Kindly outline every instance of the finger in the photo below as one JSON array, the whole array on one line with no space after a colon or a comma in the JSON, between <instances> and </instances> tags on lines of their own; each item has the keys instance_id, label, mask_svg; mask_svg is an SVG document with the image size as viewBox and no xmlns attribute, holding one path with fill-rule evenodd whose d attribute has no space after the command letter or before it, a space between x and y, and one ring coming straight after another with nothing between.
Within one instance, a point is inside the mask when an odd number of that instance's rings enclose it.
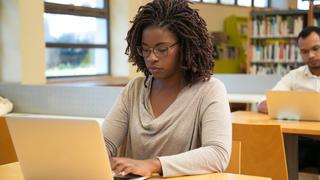
<instances>
[{"instance_id":1,"label":"finger","mask_svg":"<svg viewBox=\"0 0 320 180\"><path fill-rule=\"evenodd\" d=\"M112 158L111 161L111 169L114 169L117 165L117 159L116 158Z\"/></svg>"},{"instance_id":2,"label":"finger","mask_svg":"<svg viewBox=\"0 0 320 180\"><path fill-rule=\"evenodd\" d=\"M122 158L112 158L111 163L111 168L113 169L120 164L124 163L125 161L124 162Z\"/></svg>"},{"instance_id":3,"label":"finger","mask_svg":"<svg viewBox=\"0 0 320 180\"><path fill-rule=\"evenodd\" d=\"M119 173L123 176L129 175L127 174L131 173L134 173L134 167L133 166L129 166L127 167L124 169L122 169L124 170Z\"/></svg>"},{"instance_id":4,"label":"finger","mask_svg":"<svg viewBox=\"0 0 320 180\"><path fill-rule=\"evenodd\" d=\"M122 165L118 165L114 170L116 173L122 176L123 172L127 167L125 164L120 164Z\"/></svg>"},{"instance_id":5,"label":"finger","mask_svg":"<svg viewBox=\"0 0 320 180\"><path fill-rule=\"evenodd\" d=\"M120 163L119 161L115 167L114 167L113 171L118 174L123 176L124 172L125 169L133 166L132 164L126 161L120 161Z\"/></svg>"}]
</instances>

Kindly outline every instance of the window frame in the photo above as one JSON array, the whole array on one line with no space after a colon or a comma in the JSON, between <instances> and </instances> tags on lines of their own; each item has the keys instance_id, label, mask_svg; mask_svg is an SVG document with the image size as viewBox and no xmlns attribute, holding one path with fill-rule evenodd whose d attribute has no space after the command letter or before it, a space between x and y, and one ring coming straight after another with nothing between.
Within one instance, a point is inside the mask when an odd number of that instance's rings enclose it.
<instances>
[{"instance_id":1,"label":"window frame","mask_svg":"<svg viewBox=\"0 0 320 180\"><path fill-rule=\"evenodd\" d=\"M110 11L109 0L103 0L104 4L104 8L95 8L80 6L47 2L44 1L44 13L56 14L67 15L71 15L87 17L101 18L106 20L106 33L107 31L106 40L106 44L101 44L79 43L59 43L45 42L45 48L77 48L100 49L105 49L108 53L106 61L107 61L108 67L106 70L107 72L103 74L89 75L83 75L61 76L56 76L46 77L46 79L65 78L88 77L105 76L109 76L111 73L111 63L110 59L111 55L110 48L110 14L109 16Z\"/></svg>"},{"instance_id":2,"label":"window frame","mask_svg":"<svg viewBox=\"0 0 320 180\"><path fill-rule=\"evenodd\" d=\"M228 6L232 6L247 7L262 8L270 8L271 6L271 0L267 0L268 2L268 3L267 7L255 7L254 5L254 1L256 0L251 0L251 6L246 6L238 5L238 0L235 0L235 3L233 4L225 4L221 3L221 0L217 0L217 3L205 2L202 0L198 0L200 1L192 1L195 3L200 3L213 4L224 5Z\"/></svg>"}]
</instances>

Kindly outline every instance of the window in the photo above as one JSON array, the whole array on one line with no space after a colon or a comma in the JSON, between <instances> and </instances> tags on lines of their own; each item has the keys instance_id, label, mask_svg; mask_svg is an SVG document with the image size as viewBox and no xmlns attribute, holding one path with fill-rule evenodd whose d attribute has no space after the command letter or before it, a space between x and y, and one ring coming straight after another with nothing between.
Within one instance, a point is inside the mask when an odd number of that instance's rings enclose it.
<instances>
[{"instance_id":1,"label":"window","mask_svg":"<svg viewBox=\"0 0 320 180\"><path fill-rule=\"evenodd\" d=\"M221 5L222 4L233 5L235 4L235 0L220 0Z\"/></svg>"},{"instance_id":2,"label":"window","mask_svg":"<svg viewBox=\"0 0 320 180\"><path fill-rule=\"evenodd\" d=\"M238 5L240 6L244 6L251 7L252 5L252 1L250 0L238 0Z\"/></svg>"},{"instance_id":3,"label":"window","mask_svg":"<svg viewBox=\"0 0 320 180\"><path fill-rule=\"evenodd\" d=\"M46 49L46 77L66 77L77 76L100 75L105 75L109 74L109 38L108 0L45 0L45 12L44 16Z\"/></svg>"},{"instance_id":4,"label":"window","mask_svg":"<svg viewBox=\"0 0 320 180\"><path fill-rule=\"evenodd\" d=\"M266 8L270 6L268 6L268 1L267 0L261 1L262 0L258 0L254 1L254 7Z\"/></svg>"},{"instance_id":5,"label":"window","mask_svg":"<svg viewBox=\"0 0 320 180\"><path fill-rule=\"evenodd\" d=\"M252 7L266 8L270 7L270 1L272 0L193 0L193 2L211 3L216 4L231 5L235 5L249 7L254 6Z\"/></svg>"},{"instance_id":6,"label":"window","mask_svg":"<svg viewBox=\"0 0 320 180\"><path fill-rule=\"evenodd\" d=\"M203 0L203 2L212 3L218 3L218 0ZM197 1L200 2L200 0Z\"/></svg>"},{"instance_id":7,"label":"window","mask_svg":"<svg viewBox=\"0 0 320 180\"><path fill-rule=\"evenodd\" d=\"M309 8L309 1L298 0L297 3L297 9L306 10L310 9ZM315 5L319 5L320 3L320 1L314 1L313 4Z\"/></svg>"}]
</instances>

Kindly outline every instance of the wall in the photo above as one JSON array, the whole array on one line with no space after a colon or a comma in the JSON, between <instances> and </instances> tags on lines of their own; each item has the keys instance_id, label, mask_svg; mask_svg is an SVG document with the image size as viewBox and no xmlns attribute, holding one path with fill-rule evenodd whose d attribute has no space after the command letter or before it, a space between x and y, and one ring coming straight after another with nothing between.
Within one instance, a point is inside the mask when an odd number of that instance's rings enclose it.
<instances>
[{"instance_id":1,"label":"wall","mask_svg":"<svg viewBox=\"0 0 320 180\"><path fill-rule=\"evenodd\" d=\"M30 1L22 0L0 0L0 64L0 81L7 82L20 82L26 84L46 84L45 73L44 50L45 52L43 17L43 0L34 0ZM125 38L127 31L131 25L129 22L137 14L138 7L150 1L151 0L110 0L110 31L111 75L116 76L129 76L129 78L133 78L138 75L143 75L136 73L136 68L128 63L128 57L124 54L126 46ZM222 31L224 18L235 13L238 16L249 16L250 8L208 4L204 4L194 3L193 7L199 10L200 15L204 18L207 23L209 31ZM291 7L295 5L290 0L287 5ZM294 0L296 5L296 0Z\"/></svg>"},{"instance_id":2,"label":"wall","mask_svg":"<svg viewBox=\"0 0 320 180\"><path fill-rule=\"evenodd\" d=\"M22 58L21 79L22 84L46 84L45 71L45 57L44 24L43 13L44 11L43 0L35 0L29 1L21 0L19 1L20 23L20 42Z\"/></svg>"},{"instance_id":3,"label":"wall","mask_svg":"<svg viewBox=\"0 0 320 180\"><path fill-rule=\"evenodd\" d=\"M24 84L46 84L45 71L45 47L43 17L44 9L43 0L34 0L30 1L22 0L0 0L0 43L1 47L0 56L0 65L1 72L0 77L0 81L5 82L18 82ZM127 61L127 57L124 53L126 45L125 40L126 33L129 25L128 20L129 6L127 5L136 0L110 0L111 4L110 13L110 24L112 28L110 30L110 45L111 61L111 72L113 76L128 76L129 68Z\"/></svg>"},{"instance_id":4,"label":"wall","mask_svg":"<svg viewBox=\"0 0 320 180\"><path fill-rule=\"evenodd\" d=\"M288 8L291 9L296 9L297 7L297 0L289 0L287 1L288 5ZM278 0L273 0L276 1Z\"/></svg>"},{"instance_id":5,"label":"wall","mask_svg":"<svg viewBox=\"0 0 320 180\"><path fill-rule=\"evenodd\" d=\"M148 0L133 0L129 2L129 5L130 9L129 7L128 20L131 21L132 21L135 16L137 13L138 9L140 6L145 4L149 2ZM128 66L130 67L129 70L129 75L128 75L130 79L131 79L138 76L142 76L144 74L140 72L138 73L136 72L137 68L131 64ZM129 26L130 28L131 26L131 22Z\"/></svg>"},{"instance_id":6,"label":"wall","mask_svg":"<svg viewBox=\"0 0 320 180\"><path fill-rule=\"evenodd\" d=\"M114 76L128 76L129 66L128 61L128 57L125 53L126 44L125 39L128 27L129 27L128 16L129 10L128 1L130 2L130 0L114 0L110 0L110 39L111 47L110 51L111 55L110 60L111 58L111 74Z\"/></svg>"},{"instance_id":7,"label":"wall","mask_svg":"<svg viewBox=\"0 0 320 180\"><path fill-rule=\"evenodd\" d=\"M3 10L1 0L0 2L0 81L2 81L2 71L3 73L2 69L3 65L2 61L3 57L2 59L3 54L3 50L2 46L3 48L3 44L2 33L3 35L2 31L3 31L1 27L2 27L2 24L1 24L3 15L1 14L3 14Z\"/></svg>"},{"instance_id":8,"label":"wall","mask_svg":"<svg viewBox=\"0 0 320 180\"><path fill-rule=\"evenodd\" d=\"M13 1L0 0L0 5L1 9L0 14L0 23L1 30L0 34L1 42L0 40L1 46L0 58L1 66L1 81L19 81L21 76L21 65L20 61L21 57L20 53L20 48L19 41L20 37L19 28L20 28L18 18L19 20L18 7L18 1L11 0Z\"/></svg>"},{"instance_id":9,"label":"wall","mask_svg":"<svg viewBox=\"0 0 320 180\"><path fill-rule=\"evenodd\" d=\"M199 10L199 13L202 18L207 22L207 27L210 32L213 31L223 31L223 25L224 19L228 16L235 14L238 16L242 16L249 17L250 9L252 8L244 7L239 7L220 5L209 4L197 3L193 3L192 7ZM129 78L133 78L137 76L141 76L143 74L141 73L136 73L136 67L130 66L130 69ZM139 7L137 2L136 5L131 5L131 10L130 8L131 16L133 18L137 11L138 7ZM149 2L146 0L144 1L140 0L140 5L144 5L142 4Z\"/></svg>"},{"instance_id":10,"label":"wall","mask_svg":"<svg viewBox=\"0 0 320 180\"><path fill-rule=\"evenodd\" d=\"M199 9L199 13L202 18L207 22L207 28L210 32L213 31L223 31L224 23L224 19L229 16L232 15L242 16L245 17L249 17L250 12L251 8L245 7L230 6L222 5L207 4L195 3L193 6L194 8Z\"/></svg>"},{"instance_id":11,"label":"wall","mask_svg":"<svg viewBox=\"0 0 320 180\"><path fill-rule=\"evenodd\" d=\"M21 0L0 0L1 8L1 28L2 50L0 54L1 68L2 68L1 75L1 81L6 82L19 82L27 84L43 84L46 82L44 74L45 65L44 58L43 22L43 7L42 0L25 1Z\"/></svg>"}]
</instances>

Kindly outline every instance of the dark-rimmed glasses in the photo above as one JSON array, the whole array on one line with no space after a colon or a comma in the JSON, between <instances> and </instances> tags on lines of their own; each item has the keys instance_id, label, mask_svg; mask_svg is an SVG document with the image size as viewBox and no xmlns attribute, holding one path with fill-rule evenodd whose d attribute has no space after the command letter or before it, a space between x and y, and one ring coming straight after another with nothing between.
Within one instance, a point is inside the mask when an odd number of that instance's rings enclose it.
<instances>
[{"instance_id":1,"label":"dark-rimmed glasses","mask_svg":"<svg viewBox=\"0 0 320 180\"><path fill-rule=\"evenodd\" d=\"M155 56L159 58L166 57L168 54L169 49L173 47L179 43L177 42L176 42L171 45L165 45L161 44L153 48L145 47L141 46L137 46L137 51L139 55L145 58L147 57L151 54L151 50L155 55Z\"/></svg>"}]
</instances>

